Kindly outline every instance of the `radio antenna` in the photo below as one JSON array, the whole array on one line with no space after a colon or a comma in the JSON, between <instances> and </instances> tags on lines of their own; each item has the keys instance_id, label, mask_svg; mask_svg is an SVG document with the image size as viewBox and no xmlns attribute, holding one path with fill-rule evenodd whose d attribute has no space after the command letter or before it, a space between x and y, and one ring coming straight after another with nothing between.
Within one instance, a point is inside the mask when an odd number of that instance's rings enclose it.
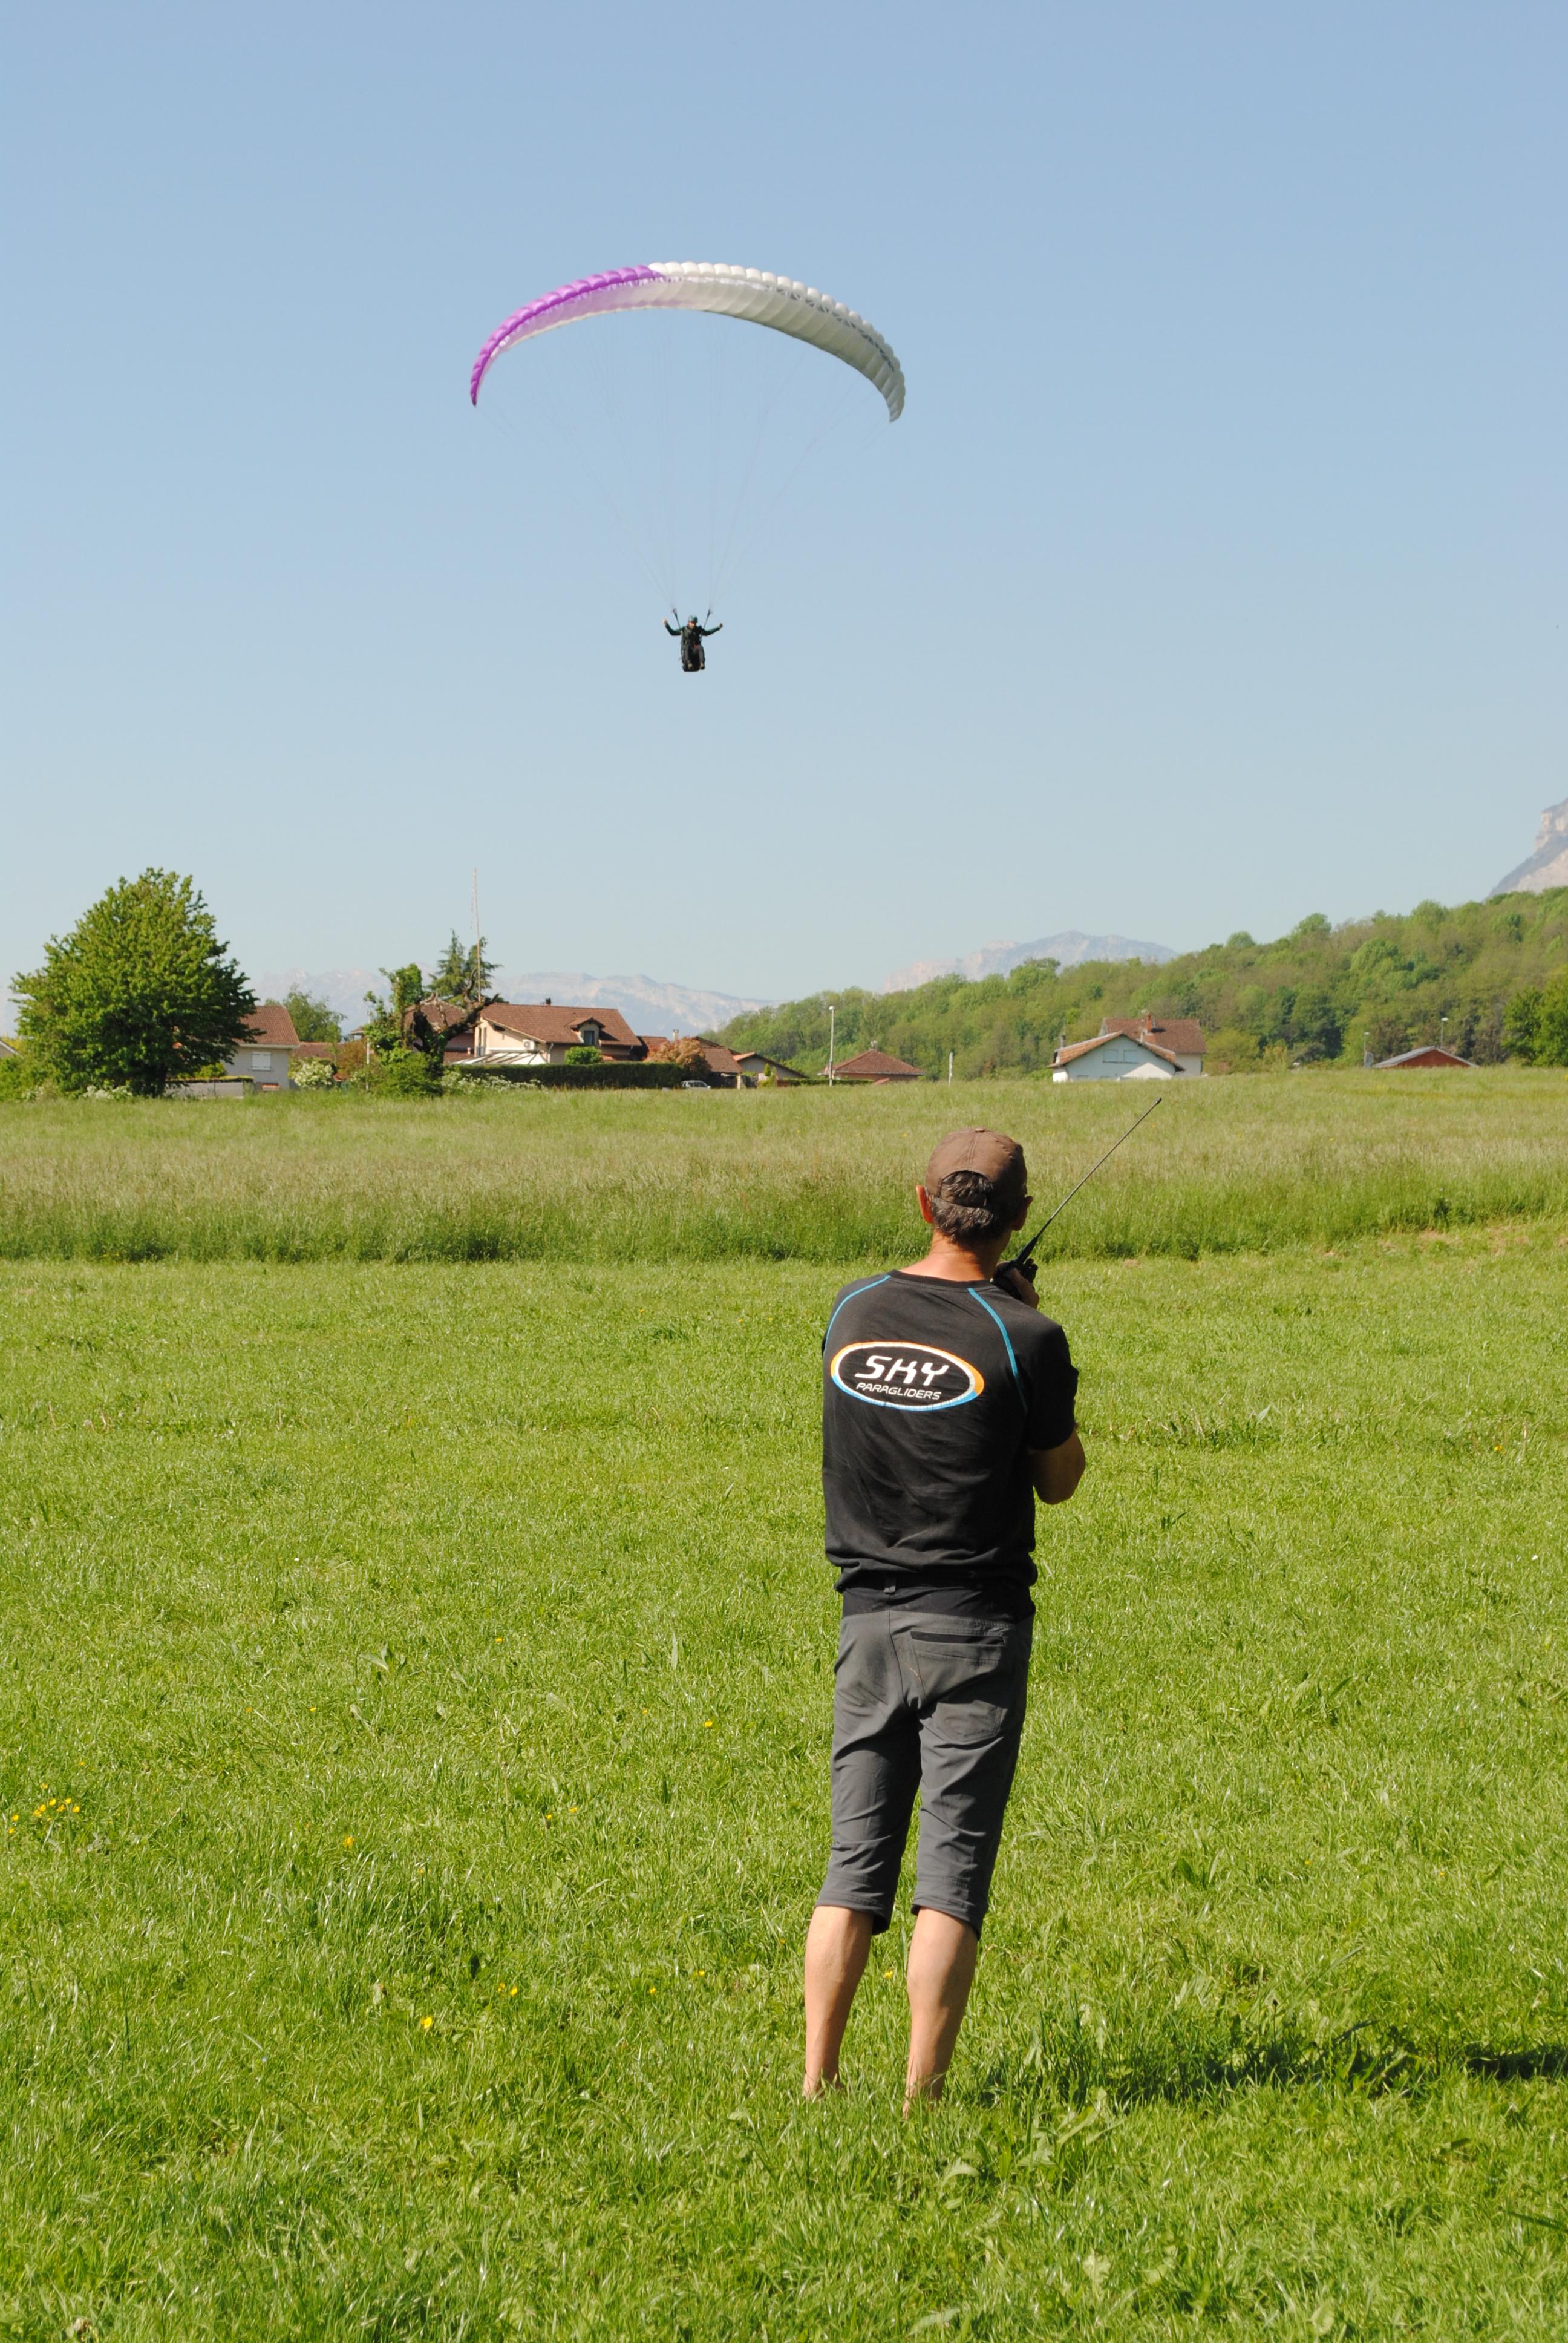
<instances>
[{"instance_id":1,"label":"radio antenna","mask_svg":"<svg viewBox=\"0 0 1568 2343\"><path fill-rule=\"evenodd\" d=\"M1036 1248L1053 1222L1110 1158L1157 1109L1164 1101L1161 1093L1135 1121L1090 1169L1047 1217L1018 1254L1000 1265L1000 1269L1012 1268L1027 1269Z\"/></svg>"}]
</instances>

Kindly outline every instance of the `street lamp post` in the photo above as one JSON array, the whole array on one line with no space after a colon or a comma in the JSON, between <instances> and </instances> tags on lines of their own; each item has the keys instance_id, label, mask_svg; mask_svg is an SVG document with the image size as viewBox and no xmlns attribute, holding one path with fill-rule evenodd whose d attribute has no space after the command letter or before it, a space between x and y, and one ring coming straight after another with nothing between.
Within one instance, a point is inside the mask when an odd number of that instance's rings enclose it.
<instances>
[{"instance_id":1,"label":"street lamp post","mask_svg":"<svg viewBox=\"0 0 1568 2343\"><path fill-rule=\"evenodd\" d=\"M829 1047L827 1076L829 1086L834 1082L836 1021L836 1006L829 1003Z\"/></svg>"}]
</instances>

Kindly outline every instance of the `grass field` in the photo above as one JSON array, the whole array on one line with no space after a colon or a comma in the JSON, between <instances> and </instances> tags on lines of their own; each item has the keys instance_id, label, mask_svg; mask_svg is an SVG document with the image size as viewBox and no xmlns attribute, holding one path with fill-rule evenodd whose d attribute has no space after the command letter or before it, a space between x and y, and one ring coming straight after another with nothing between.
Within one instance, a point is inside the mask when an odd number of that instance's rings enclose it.
<instances>
[{"instance_id":1,"label":"grass field","mask_svg":"<svg viewBox=\"0 0 1568 2343\"><path fill-rule=\"evenodd\" d=\"M303 1096L228 1103L77 1101L0 1107L0 1258L450 1262L799 1260L829 1265L883 1260L907 1240L910 1180L935 1137L960 1121L1002 1120L1025 1141L1040 1196L1059 1196L1149 1097L1112 1083L1030 1083L682 1095L512 1093L413 1103ZM1508 1070L1467 1075L1317 1074L1174 1084L1161 1112L1073 1207L1050 1242L1058 1252L1089 1259L1157 1252L1185 1256L1568 1213L1568 1081L1560 1071Z\"/></svg>"},{"instance_id":2,"label":"grass field","mask_svg":"<svg viewBox=\"0 0 1568 2343\"><path fill-rule=\"evenodd\" d=\"M836 1606L819 1554L816 1342L837 1272L817 1263L14 1262L0 1270L0 1550L5 1972L0 2334L132 2338L1015 2338L1040 2333L1532 2336L1568 2331L1568 1916L1563 1220L1280 1249L1059 1262L1049 1291L1081 1357L1091 1474L1075 1505L1045 1518L1031 1717L976 1996L947 2105L900 2124L902 1916L863 1989L842 2103L799 2106L799 1943L825 1854L825 1760ZM245 1252L260 1231L347 1228L379 1197L381 1233L434 1225L433 1169L473 1212L520 1142L573 1187L579 1249L629 1244L640 1160L628 1143L582 1172L572 1102L546 1098L326 1121L294 1110L167 1110L20 1109L4 1124L12 1250L92 1250L119 1221ZM1251 1160L1289 1207L1292 1149L1342 1201L1371 1182L1561 1193L1563 1089L1487 1081L1412 1093L1334 1085L1279 1083L1272 1129L1239 1083L1171 1102L1160 1145L1076 1240L1089 1253L1159 1198L1241 1193ZM866 1230L895 1208L883 1146L934 1128L947 1102L867 1098L594 1101L599 1132L643 1131L669 1251L728 1226L743 1253L783 1205L878 1161ZM1127 1103L1030 1092L1026 1133L1056 1180ZM787 1134L766 1206L738 1188L761 1128Z\"/></svg>"}]
</instances>

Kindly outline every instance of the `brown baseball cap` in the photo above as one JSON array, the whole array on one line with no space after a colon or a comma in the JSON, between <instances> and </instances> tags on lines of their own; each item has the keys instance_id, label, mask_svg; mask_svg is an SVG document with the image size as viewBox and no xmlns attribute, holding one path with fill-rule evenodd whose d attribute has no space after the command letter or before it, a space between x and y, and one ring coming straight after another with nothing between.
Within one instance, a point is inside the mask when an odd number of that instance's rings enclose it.
<instances>
[{"instance_id":1,"label":"brown baseball cap","mask_svg":"<svg viewBox=\"0 0 1568 2343\"><path fill-rule=\"evenodd\" d=\"M982 1127L969 1127L949 1134L935 1147L927 1167L924 1182L928 1193L936 1193L948 1174L966 1171L983 1176L992 1183L998 1210L1015 1212L1022 1204L1027 1192L1027 1169L1022 1147L1010 1136Z\"/></svg>"}]
</instances>

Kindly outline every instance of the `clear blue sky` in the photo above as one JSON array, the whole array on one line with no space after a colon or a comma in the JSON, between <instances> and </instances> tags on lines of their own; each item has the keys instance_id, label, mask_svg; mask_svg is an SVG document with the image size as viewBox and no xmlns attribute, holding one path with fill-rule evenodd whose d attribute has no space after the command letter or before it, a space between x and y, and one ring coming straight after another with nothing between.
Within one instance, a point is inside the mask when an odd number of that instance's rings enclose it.
<instances>
[{"instance_id":1,"label":"clear blue sky","mask_svg":"<svg viewBox=\"0 0 1568 2343\"><path fill-rule=\"evenodd\" d=\"M155 861L194 873L250 970L427 959L467 910L477 860L487 930L509 966L628 970L755 994L870 980L910 958L1080 925L1189 943L1482 891L1529 849L1539 807L1564 793L1566 14L1559 3L1217 5L658 6L103 5L9 11L4 128L8 234L2 974L24 965L113 878ZM532 440L470 411L465 377L478 340L532 293L598 267L665 257L735 260L798 276L862 308L900 353L909 410L755 555L701 682L679 676L653 593L607 515L575 504Z\"/></svg>"}]
</instances>

